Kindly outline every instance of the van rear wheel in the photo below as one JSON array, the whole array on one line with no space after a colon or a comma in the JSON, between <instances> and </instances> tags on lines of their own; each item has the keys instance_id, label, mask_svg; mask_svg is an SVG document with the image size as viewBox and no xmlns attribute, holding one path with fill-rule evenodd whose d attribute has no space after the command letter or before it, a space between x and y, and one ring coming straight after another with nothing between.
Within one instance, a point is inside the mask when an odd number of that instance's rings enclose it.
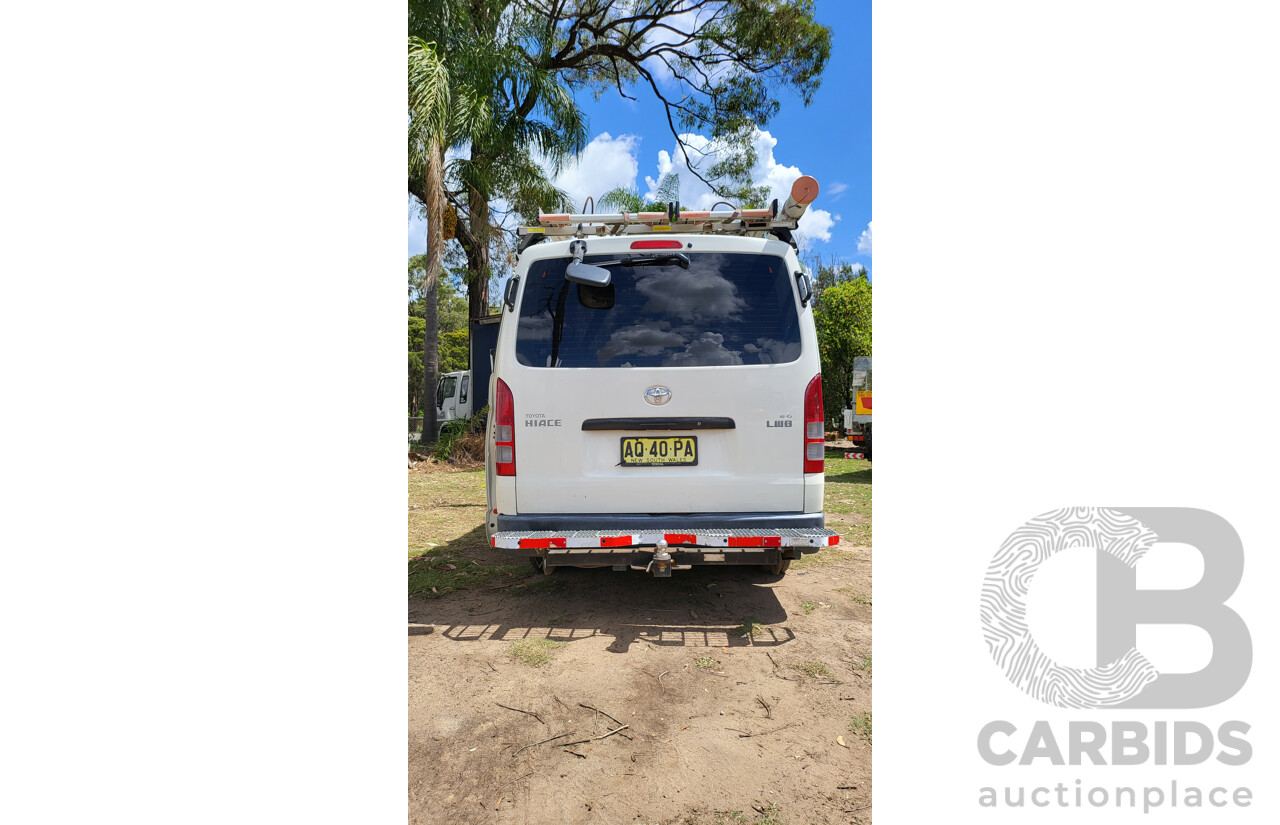
<instances>
[{"instance_id":1,"label":"van rear wheel","mask_svg":"<svg viewBox=\"0 0 1280 825\"><path fill-rule=\"evenodd\" d=\"M780 559L776 564L770 565L761 565L760 569L767 573L777 576L783 575L789 567L791 559Z\"/></svg>"}]
</instances>

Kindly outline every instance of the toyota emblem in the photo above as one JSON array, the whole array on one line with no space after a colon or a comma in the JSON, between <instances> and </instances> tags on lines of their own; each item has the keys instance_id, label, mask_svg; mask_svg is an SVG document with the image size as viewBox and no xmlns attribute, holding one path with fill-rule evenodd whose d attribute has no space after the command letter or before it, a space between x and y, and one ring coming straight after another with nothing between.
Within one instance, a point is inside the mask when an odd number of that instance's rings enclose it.
<instances>
[{"instance_id":1,"label":"toyota emblem","mask_svg":"<svg viewBox=\"0 0 1280 825\"><path fill-rule=\"evenodd\" d=\"M644 392L645 401L650 404L656 406L666 405L671 399L671 390L667 387L659 385L647 388Z\"/></svg>"}]
</instances>

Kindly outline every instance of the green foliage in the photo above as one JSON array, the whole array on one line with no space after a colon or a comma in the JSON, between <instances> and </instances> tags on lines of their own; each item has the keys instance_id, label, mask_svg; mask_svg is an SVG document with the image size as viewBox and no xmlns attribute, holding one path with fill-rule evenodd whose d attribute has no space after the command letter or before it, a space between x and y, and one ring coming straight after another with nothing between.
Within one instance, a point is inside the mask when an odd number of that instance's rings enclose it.
<instances>
[{"instance_id":1,"label":"green foliage","mask_svg":"<svg viewBox=\"0 0 1280 825\"><path fill-rule=\"evenodd\" d=\"M806 106L811 102L830 54L832 31L814 20L814 0L703 0L691 8L686 0L648 0L643 4L610 2L542 3L527 0L409 0L409 32L424 62L437 60L447 72L449 99L467 112L463 126L434 127L447 147L466 142L469 152L446 163L444 190L458 212L457 241L466 251L471 312L482 313L481 298L506 256L490 205L500 198L516 213L529 218L539 209L568 205L547 177L586 146L587 123L573 95L583 89L597 96L613 92L632 99L636 91L654 95L664 106L667 122L692 173L724 197L746 207L762 206L767 193L750 186L755 131L779 111L778 93L797 93ZM440 74L421 69L410 74L411 98L439 115L444 94ZM413 164L416 148L411 139L409 191L425 204L425 191ZM710 137L714 152L693 151L685 136L694 132ZM622 190L600 199L635 207L639 192ZM662 184L660 203L679 199ZM410 125L445 121L412 115Z\"/></svg>"},{"instance_id":2,"label":"green foliage","mask_svg":"<svg viewBox=\"0 0 1280 825\"><path fill-rule=\"evenodd\" d=\"M839 417L844 409L852 408L851 386L853 361L855 357L872 355L872 286L863 269L848 279L839 279L839 273L825 273L819 268L819 283L825 277L833 279L834 285L825 287L815 303L815 316L822 368L824 409L828 420Z\"/></svg>"},{"instance_id":3,"label":"green foliage","mask_svg":"<svg viewBox=\"0 0 1280 825\"><path fill-rule=\"evenodd\" d=\"M563 79L570 89L588 89L597 96L613 91L629 98L638 89L662 102L671 131L692 171L724 197L741 201L756 159L753 144L755 129L766 125L779 108L778 92L797 92L806 106L813 99L830 53L831 30L814 21L813 0L702 0L695 15L686 0L650 0L643 4L619 3L527 4L536 37L523 49L530 60ZM717 145L715 166L698 170L703 156L683 137L691 131L706 135ZM671 79L659 79L653 67L660 62ZM526 4L509 0L502 5L518 9Z\"/></svg>"},{"instance_id":4,"label":"green foliage","mask_svg":"<svg viewBox=\"0 0 1280 825\"><path fill-rule=\"evenodd\" d=\"M439 461L448 461L454 454L460 441L465 435L478 433L486 420L489 409L487 405L470 417L456 418L445 423L441 431L440 437L433 450L433 456Z\"/></svg>"},{"instance_id":5,"label":"green foliage","mask_svg":"<svg viewBox=\"0 0 1280 825\"><path fill-rule=\"evenodd\" d=\"M468 369L469 364L469 341L467 327L468 308L457 273L453 270L440 275L436 280L437 312L437 375ZM423 377L422 353L427 322L423 290L427 263L427 255L415 255L408 259L408 292L410 300L408 306L408 396L410 415L421 414L423 403L417 403Z\"/></svg>"},{"instance_id":6,"label":"green foliage","mask_svg":"<svg viewBox=\"0 0 1280 825\"><path fill-rule=\"evenodd\" d=\"M416 355L420 355L424 338L426 322L422 317L417 317L410 315L408 318L408 348L411 356ZM420 361L418 367L421 368Z\"/></svg>"},{"instance_id":7,"label":"green foliage","mask_svg":"<svg viewBox=\"0 0 1280 825\"><path fill-rule=\"evenodd\" d=\"M655 201L644 201L637 188L618 187L604 194L597 205L597 211L604 212L614 209L629 212L656 211L667 211L668 204L679 201L680 182L678 173L670 172L662 177L655 191Z\"/></svg>"},{"instance_id":8,"label":"green foliage","mask_svg":"<svg viewBox=\"0 0 1280 825\"><path fill-rule=\"evenodd\" d=\"M442 331L438 337L438 364L437 375L466 370L469 365L469 334L465 327L466 304L459 298L461 305L460 321L463 327L452 331ZM410 415L419 415L423 404L414 404L421 389L423 374L422 351L426 322L422 317L408 316L408 395Z\"/></svg>"},{"instance_id":9,"label":"green foliage","mask_svg":"<svg viewBox=\"0 0 1280 825\"><path fill-rule=\"evenodd\" d=\"M410 417L415 417L421 414L423 405L418 397L422 387L423 369L421 353L411 348L408 353L408 406ZM410 319L411 323L410 336L412 342L412 323L414 319ZM419 350L422 334L418 333Z\"/></svg>"},{"instance_id":10,"label":"green foliage","mask_svg":"<svg viewBox=\"0 0 1280 825\"><path fill-rule=\"evenodd\" d=\"M855 717L848 725L848 730L859 735L861 739L870 744L872 743L873 729L872 711L864 712L861 717Z\"/></svg>"},{"instance_id":11,"label":"green foliage","mask_svg":"<svg viewBox=\"0 0 1280 825\"><path fill-rule=\"evenodd\" d=\"M468 369L469 359L469 337L466 329L442 333L439 337L439 373L444 374Z\"/></svg>"},{"instance_id":12,"label":"green foliage","mask_svg":"<svg viewBox=\"0 0 1280 825\"><path fill-rule=\"evenodd\" d=\"M467 303L464 293L464 284L457 269L449 269L441 272L436 282L438 330L441 334L467 329ZM427 255L415 255L408 258L408 315L420 319L425 317L424 284ZM416 349L422 348L420 338ZM460 274L466 274L464 268Z\"/></svg>"}]
</instances>

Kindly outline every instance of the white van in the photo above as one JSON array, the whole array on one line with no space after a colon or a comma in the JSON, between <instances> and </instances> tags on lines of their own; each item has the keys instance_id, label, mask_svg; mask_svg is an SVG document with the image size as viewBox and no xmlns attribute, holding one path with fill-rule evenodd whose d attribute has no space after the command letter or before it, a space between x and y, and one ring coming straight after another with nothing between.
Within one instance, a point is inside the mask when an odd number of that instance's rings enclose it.
<instances>
[{"instance_id":1,"label":"white van","mask_svg":"<svg viewBox=\"0 0 1280 825\"><path fill-rule=\"evenodd\" d=\"M486 450L487 532L491 545L527 557L544 573L560 565L645 570L662 577L695 564L751 564L781 575L799 554L839 543L838 535L825 528L823 512L824 421L819 358L808 277L803 274L788 232L817 191L816 182L802 177L783 210L735 210L607 215L542 215L542 242L525 245L510 283L494 356Z\"/></svg>"}]
</instances>

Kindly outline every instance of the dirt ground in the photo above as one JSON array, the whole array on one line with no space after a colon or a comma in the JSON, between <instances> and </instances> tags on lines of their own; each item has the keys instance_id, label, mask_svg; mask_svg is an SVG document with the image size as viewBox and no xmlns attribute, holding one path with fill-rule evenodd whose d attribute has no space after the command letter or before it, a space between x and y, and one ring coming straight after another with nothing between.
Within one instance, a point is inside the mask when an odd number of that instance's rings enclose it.
<instances>
[{"instance_id":1,"label":"dirt ground","mask_svg":"<svg viewBox=\"0 0 1280 825\"><path fill-rule=\"evenodd\" d=\"M869 463L827 459L827 524L842 533L842 544L793 563L783 578L744 568L700 568L663 579L602 569L559 569L549 576L531 573L524 561L488 548L483 540L483 473L422 464L409 471L410 598L408 604L408 797L410 823L549 823L659 823L671 825L866 823L871 822L871 576Z\"/></svg>"}]
</instances>

